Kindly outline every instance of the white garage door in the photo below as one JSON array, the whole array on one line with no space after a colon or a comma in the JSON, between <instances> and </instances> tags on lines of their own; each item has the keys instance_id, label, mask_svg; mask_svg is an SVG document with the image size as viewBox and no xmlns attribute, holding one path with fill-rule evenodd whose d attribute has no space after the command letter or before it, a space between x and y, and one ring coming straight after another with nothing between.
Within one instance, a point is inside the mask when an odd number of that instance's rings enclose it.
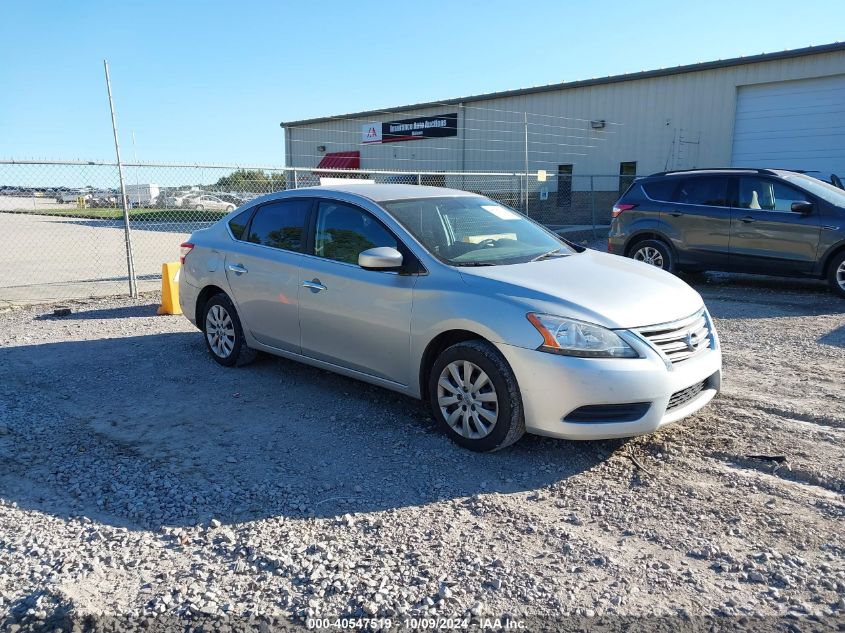
<instances>
[{"instance_id":1,"label":"white garage door","mask_svg":"<svg viewBox=\"0 0 845 633\"><path fill-rule=\"evenodd\" d=\"M738 87L732 156L732 165L740 167L769 167L811 170L822 172L817 176L826 178L833 172L845 179L845 74L839 76Z\"/></svg>"}]
</instances>

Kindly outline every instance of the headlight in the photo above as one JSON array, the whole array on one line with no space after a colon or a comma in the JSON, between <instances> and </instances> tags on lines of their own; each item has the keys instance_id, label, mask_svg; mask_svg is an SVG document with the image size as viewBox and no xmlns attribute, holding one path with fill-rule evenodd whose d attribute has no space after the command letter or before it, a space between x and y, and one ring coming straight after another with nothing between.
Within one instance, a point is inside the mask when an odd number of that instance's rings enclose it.
<instances>
[{"instance_id":1,"label":"headlight","mask_svg":"<svg viewBox=\"0 0 845 633\"><path fill-rule=\"evenodd\" d=\"M527 318L543 337L543 342L539 350L571 356L594 358L635 358L639 356L636 351L613 331L600 326L571 319L544 314L528 313Z\"/></svg>"}]
</instances>

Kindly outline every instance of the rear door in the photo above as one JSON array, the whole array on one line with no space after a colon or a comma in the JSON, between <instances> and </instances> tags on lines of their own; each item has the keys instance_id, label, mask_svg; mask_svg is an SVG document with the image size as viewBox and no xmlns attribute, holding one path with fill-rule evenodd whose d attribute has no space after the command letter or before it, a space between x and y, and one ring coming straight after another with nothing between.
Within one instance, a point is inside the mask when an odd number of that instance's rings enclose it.
<instances>
[{"instance_id":1,"label":"rear door","mask_svg":"<svg viewBox=\"0 0 845 633\"><path fill-rule=\"evenodd\" d=\"M370 248L384 246L404 249L395 235L368 211L348 203L322 199L315 210L312 256L305 257L301 269L300 310L302 353L307 356L404 385L409 385L410 343L410 325L413 289L418 277L390 271L364 270L357 265L359 253Z\"/></svg>"},{"instance_id":2,"label":"rear door","mask_svg":"<svg viewBox=\"0 0 845 633\"><path fill-rule=\"evenodd\" d=\"M810 273L816 263L820 232L820 204L809 194L775 178L757 175L737 176L737 193L732 212L731 257L732 268L776 275L781 274ZM809 213L792 212L791 207L793 202L814 202L814 209Z\"/></svg>"},{"instance_id":3,"label":"rear door","mask_svg":"<svg viewBox=\"0 0 845 633\"><path fill-rule=\"evenodd\" d=\"M723 268L728 266L730 248L731 210L728 199L728 177L723 175L696 175L683 178L675 191L674 203L667 206L666 212L661 215L661 219L673 229L671 239L680 264L695 265L710 268Z\"/></svg>"},{"instance_id":4,"label":"rear door","mask_svg":"<svg viewBox=\"0 0 845 633\"><path fill-rule=\"evenodd\" d=\"M261 205L253 216L242 237L226 255L226 275L244 327L261 343L287 351L300 352L300 334L298 308L299 269L303 256L305 230L313 199L301 198L274 201Z\"/></svg>"}]
</instances>

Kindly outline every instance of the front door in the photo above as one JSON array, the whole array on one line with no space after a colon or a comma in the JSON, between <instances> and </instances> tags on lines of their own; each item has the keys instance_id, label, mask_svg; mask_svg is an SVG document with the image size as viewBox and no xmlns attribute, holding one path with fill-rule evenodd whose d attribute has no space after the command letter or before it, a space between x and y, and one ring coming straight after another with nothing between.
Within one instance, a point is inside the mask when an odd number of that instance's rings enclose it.
<instances>
[{"instance_id":1,"label":"front door","mask_svg":"<svg viewBox=\"0 0 845 633\"><path fill-rule=\"evenodd\" d=\"M738 177L737 197L732 214L731 241L731 266L735 269L776 275L780 272L787 274L811 272L816 262L820 233L819 207L817 202L810 213L792 212L791 207L793 202L813 202L809 194L775 179L757 175Z\"/></svg>"},{"instance_id":2,"label":"front door","mask_svg":"<svg viewBox=\"0 0 845 633\"><path fill-rule=\"evenodd\" d=\"M385 246L398 247L398 240L384 225L368 212L350 204L325 199L317 204L312 256L303 258L299 295L302 353L307 356L404 385L410 384L410 325L413 289L418 276L388 271L364 270L357 265L359 253L370 248Z\"/></svg>"},{"instance_id":3,"label":"front door","mask_svg":"<svg viewBox=\"0 0 845 633\"><path fill-rule=\"evenodd\" d=\"M299 267L303 259L305 228L312 201L308 199L294 199L271 202L259 207L245 231L226 256L225 265L226 275L244 327L262 344L288 351L300 353L300 331L297 299L300 281Z\"/></svg>"},{"instance_id":4,"label":"front door","mask_svg":"<svg viewBox=\"0 0 845 633\"><path fill-rule=\"evenodd\" d=\"M671 239L680 264L708 268L724 268L728 266L731 222L731 210L728 200L728 178L724 176L710 175L697 175L684 178L677 187L674 194L674 203L666 206L666 211L661 213L661 218L671 229Z\"/></svg>"}]
</instances>

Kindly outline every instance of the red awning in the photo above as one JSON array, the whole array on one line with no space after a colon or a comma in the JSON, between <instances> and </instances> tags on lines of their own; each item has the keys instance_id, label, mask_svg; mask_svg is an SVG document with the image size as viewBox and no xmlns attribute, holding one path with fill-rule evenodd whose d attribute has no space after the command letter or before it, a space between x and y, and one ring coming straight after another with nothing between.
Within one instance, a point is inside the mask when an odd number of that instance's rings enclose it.
<instances>
[{"instance_id":1,"label":"red awning","mask_svg":"<svg viewBox=\"0 0 845 633\"><path fill-rule=\"evenodd\" d=\"M360 169L360 151L349 151L347 152L341 152L327 153L321 160L316 168L335 169Z\"/></svg>"}]
</instances>

